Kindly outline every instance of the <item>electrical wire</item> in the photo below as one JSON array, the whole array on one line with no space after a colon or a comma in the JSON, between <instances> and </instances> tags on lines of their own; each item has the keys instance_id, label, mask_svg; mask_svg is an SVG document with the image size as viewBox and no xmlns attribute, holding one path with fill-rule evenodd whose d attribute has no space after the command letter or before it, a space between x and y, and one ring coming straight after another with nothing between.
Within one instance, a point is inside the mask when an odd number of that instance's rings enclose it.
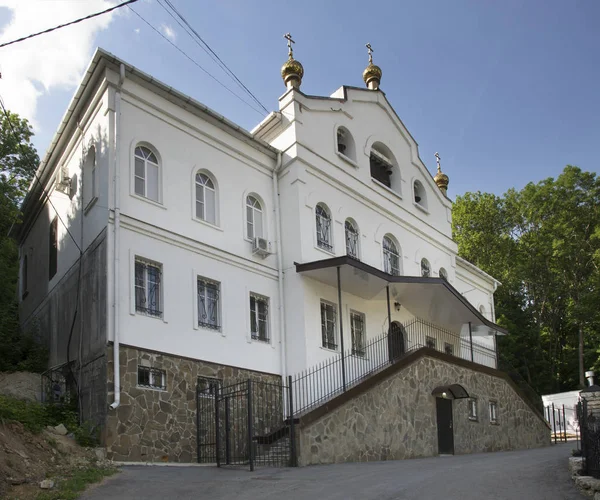
<instances>
[{"instance_id":1,"label":"electrical wire","mask_svg":"<svg viewBox=\"0 0 600 500\"><path fill-rule=\"evenodd\" d=\"M0 44L0 48L36 37L40 35L48 33L83 21L105 14L138 1L139 0L127 0L127 1L112 7L100 12L95 13L55 27L51 28L8 42Z\"/></svg>"},{"instance_id":2,"label":"electrical wire","mask_svg":"<svg viewBox=\"0 0 600 500\"><path fill-rule=\"evenodd\" d=\"M34 179L41 187L44 195L46 199L52 207L56 215L67 232L75 244L79 252L83 252L80 246L67 226L50 198L49 194L46 189L43 185L36 172L34 170ZM11 130L15 140L20 148L21 144L17 134L10 120L10 116L8 112L5 107L2 97L0 95L0 105L4 114L6 117Z\"/></svg>"},{"instance_id":3,"label":"electrical wire","mask_svg":"<svg viewBox=\"0 0 600 500\"><path fill-rule=\"evenodd\" d=\"M182 54L202 71L238 99L262 116L264 116L263 112L255 107L236 93L230 88L214 76L178 46L170 40L140 14L130 6L127 7L135 14L147 25L160 36Z\"/></svg>"},{"instance_id":4,"label":"electrical wire","mask_svg":"<svg viewBox=\"0 0 600 500\"><path fill-rule=\"evenodd\" d=\"M208 54L211 59L216 63L266 112L269 113L269 111L262 103L237 76L226 64L210 46L199 34L176 8L170 0L161 0L157 0L159 4L188 34L197 45ZM172 13L163 3L163 1L174 12Z\"/></svg>"}]
</instances>

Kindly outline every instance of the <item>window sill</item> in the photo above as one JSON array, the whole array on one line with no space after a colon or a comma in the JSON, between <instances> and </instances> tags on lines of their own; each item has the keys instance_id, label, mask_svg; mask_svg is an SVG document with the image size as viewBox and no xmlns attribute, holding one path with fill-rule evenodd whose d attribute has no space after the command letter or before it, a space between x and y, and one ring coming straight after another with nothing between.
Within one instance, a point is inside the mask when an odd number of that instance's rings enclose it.
<instances>
[{"instance_id":1,"label":"window sill","mask_svg":"<svg viewBox=\"0 0 600 500\"><path fill-rule=\"evenodd\" d=\"M217 333L218 333L223 335L222 328L222 326L214 327L209 326L204 324L196 324L197 328L195 329L202 330Z\"/></svg>"},{"instance_id":2,"label":"window sill","mask_svg":"<svg viewBox=\"0 0 600 500\"><path fill-rule=\"evenodd\" d=\"M197 216L192 216L192 220L198 223L202 224L211 228L219 231L224 232L224 230L220 227L216 225L199 218L195 217Z\"/></svg>"},{"instance_id":3,"label":"window sill","mask_svg":"<svg viewBox=\"0 0 600 500\"><path fill-rule=\"evenodd\" d=\"M154 387L147 386L141 385L137 385L135 386L139 389L155 391L164 392L168 392L166 388Z\"/></svg>"},{"instance_id":4,"label":"window sill","mask_svg":"<svg viewBox=\"0 0 600 500\"><path fill-rule=\"evenodd\" d=\"M149 198L139 195L135 193L131 193L130 196L139 200L150 204L162 209L167 210L167 207L165 206L161 203L153 200Z\"/></svg>"},{"instance_id":5,"label":"window sill","mask_svg":"<svg viewBox=\"0 0 600 500\"><path fill-rule=\"evenodd\" d=\"M271 339L261 339L250 335L250 339L251 343L256 343L266 345L271 345Z\"/></svg>"},{"instance_id":6,"label":"window sill","mask_svg":"<svg viewBox=\"0 0 600 500\"><path fill-rule=\"evenodd\" d=\"M500 425L498 421L490 421L490 425L500 426L498 425Z\"/></svg>"},{"instance_id":7,"label":"window sill","mask_svg":"<svg viewBox=\"0 0 600 500\"><path fill-rule=\"evenodd\" d=\"M319 346L320 349L325 351L330 352L339 353L339 350L337 349L333 349L325 347L321 345L322 346Z\"/></svg>"},{"instance_id":8,"label":"window sill","mask_svg":"<svg viewBox=\"0 0 600 500\"><path fill-rule=\"evenodd\" d=\"M139 316L146 317L150 318L164 321L163 314L162 312L158 315L153 314L144 312L145 311L140 311L136 309L134 315Z\"/></svg>"},{"instance_id":9,"label":"window sill","mask_svg":"<svg viewBox=\"0 0 600 500\"><path fill-rule=\"evenodd\" d=\"M359 165L353 160L347 156L342 153L341 153L338 151L336 151L337 156L341 158L344 161L352 166L357 169L359 168Z\"/></svg>"},{"instance_id":10,"label":"window sill","mask_svg":"<svg viewBox=\"0 0 600 500\"><path fill-rule=\"evenodd\" d=\"M382 188L394 196L401 200L403 200L402 196L398 193L392 189L381 182L372 177L371 176L371 181L378 186Z\"/></svg>"},{"instance_id":11,"label":"window sill","mask_svg":"<svg viewBox=\"0 0 600 500\"><path fill-rule=\"evenodd\" d=\"M476 417L468 417L468 420L472 422L478 422L478 418Z\"/></svg>"},{"instance_id":12,"label":"window sill","mask_svg":"<svg viewBox=\"0 0 600 500\"><path fill-rule=\"evenodd\" d=\"M413 201L413 205L418 209L425 213L425 214L429 215L430 212L424 207L418 203Z\"/></svg>"},{"instance_id":13,"label":"window sill","mask_svg":"<svg viewBox=\"0 0 600 500\"><path fill-rule=\"evenodd\" d=\"M328 250L315 244L314 246L315 248L316 249L326 254L331 256L335 256L336 255L334 251L332 250Z\"/></svg>"},{"instance_id":14,"label":"window sill","mask_svg":"<svg viewBox=\"0 0 600 500\"><path fill-rule=\"evenodd\" d=\"M97 196L94 196L87 204L84 209L84 215L87 215L88 213L95 204L97 202L98 198Z\"/></svg>"}]
</instances>

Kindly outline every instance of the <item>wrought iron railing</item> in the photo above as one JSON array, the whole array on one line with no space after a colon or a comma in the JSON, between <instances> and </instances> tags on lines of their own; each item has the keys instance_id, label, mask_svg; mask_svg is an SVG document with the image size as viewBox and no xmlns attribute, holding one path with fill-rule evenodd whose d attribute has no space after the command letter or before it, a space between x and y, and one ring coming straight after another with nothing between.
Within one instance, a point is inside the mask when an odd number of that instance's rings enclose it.
<instances>
[{"instance_id":1,"label":"wrought iron railing","mask_svg":"<svg viewBox=\"0 0 600 500\"><path fill-rule=\"evenodd\" d=\"M295 415L306 413L361 382L368 377L403 358L413 351L426 346L428 340L434 339L436 343L434 348L442 352L451 352L447 347L451 345L454 356L487 366L496 367L496 351L478 343L477 339L471 340L422 320L417 319L403 327L392 329L392 334L384 333L364 343L359 355L354 346L325 361L299 373L292 377Z\"/></svg>"}]
</instances>

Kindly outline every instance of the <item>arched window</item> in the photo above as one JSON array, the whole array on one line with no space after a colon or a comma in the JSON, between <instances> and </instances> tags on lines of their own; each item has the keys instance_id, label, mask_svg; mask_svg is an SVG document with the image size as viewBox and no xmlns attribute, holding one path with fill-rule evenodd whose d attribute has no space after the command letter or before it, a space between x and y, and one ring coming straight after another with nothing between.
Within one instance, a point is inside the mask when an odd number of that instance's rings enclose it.
<instances>
[{"instance_id":1,"label":"arched window","mask_svg":"<svg viewBox=\"0 0 600 500\"><path fill-rule=\"evenodd\" d=\"M387 273L396 276L400 275L400 257L398 247L396 243L390 235L386 235L383 239L383 248L384 270Z\"/></svg>"},{"instance_id":2,"label":"arched window","mask_svg":"<svg viewBox=\"0 0 600 500\"><path fill-rule=\"evenodd\" d=\"M390 188L392 187L392 181L391 176L394 169L394 162L392 154L386 146L381 143L375 142L372 147L370 154L370 169L371 177L381 183Z\"/></svg>"},{"instance_id":3,"label":"arched window","mask_svg":"<svg viewBox=\"0 0 600 500\"><path fill-rule=\"evenodd\" d=\"M430 277L431 275L431 267L429 262L426 258L422 258L424 259L421 259L421 275L424 277Z\"/></svg>"},{"instance_id":4,"label":"arched window","mask_svg":"<svg viewBox=\"0 0 600 500\"><path fill-rule=\"evenodd\" d=\"M424 188L421 182L417 180L415 180L413 185L414 201L420 206L426 209L427 205L426 193Z\"/></svg>"},{"instance_id":5,"label":"arched window","mask_svg":"<svg viewBox=\"0 0 600 500\"><path fill-rule=\"evenodd\" d=\"M263 228L263 210L260 202L256 197L249 195L246 199L246 207L247 229L247 237L252 240L257 237L260 238L264 237Z\"/></svg>"},{"instance_id":6,"label":"arched window","mask_svg":"<svg viewBox=\"0 0 600 500\"><path fill-rule=\"evenodd\" d=\"M83 167L83 208L87 207L96 197L96 154L95 147L91 145L86 155Z\"/></svg>"},{"instance_id":7,"label":"arched window","mask_svg":"<svg viewBox=\"0 0 600 500\"><path fill-rule=\"evenodd\" d=\"M155 154L147 147L138 145L135 149L135 169L134 173L135 191L137 195L143 196L154 201L159 202L159 162Z\"/></svg>"},{"instance_id":8,"label":"arched window","mask_svg":"<svg viewBox=\"0 0 600 500\"><path fill-rule=\"evenodd\" d=\"M356 259L359 259L359 232L356 223L351 219L347 219L345 222L345 229L346 249L347 255Z\"/></svg>"},{"instance_id":9,"label":"arched window","mask_svg":"<svg viewBox=\"0 0 600 500\"><path fill-rule=\"evenodd\" d=\"M198 172L195 179L196 187L196 217L212 224L216 224L216 191L214 183L210 177L204 173Z\"/></svg>"},{"instance_id":10,"label":"arched window","mask_svg":"<svg viewBox=\"0 0 600 500\"><path fill-rule=\"evenodd\" d=\"M439 270L439 277L447 281L448 281L448 275L446 270L444 269L446 268L441 267Z\"/></svg>"},{"instance_id":11,"label":"arched window","mask_svg":"<svg viewBox=\"0 0 600 500\"><path fill-rule=\"evenodd\" d=\"M484 306L482 304L479 308L479 311L481 315L485 318L487 318L486 314L486 310Z\"/></svg>"},{"instance_id":12,"label":"arched window","mask_svg":"<svg viewBox=\"0 0 600 500\"><path fill-rule=\"evenodd\" d=\"M322 248L328 251L333 251L331 228L331 217L328 210L325 205L319 203L316 208L315 214L316 218L316 223L317 243L318 247Z\"/></svg>"},{"instance_id":13,"label":"arched window","mask_svg":"<svg viewBox=\"0 0 600 500\"><path fill-rule=\"evenodd\" d=\"M356 160L356 149L354 140L352 136L348 130L344 127L340 126L337 130L336 137L337 135L337 151L341 154L353 160Z\"/></svg>"}]
</instances>

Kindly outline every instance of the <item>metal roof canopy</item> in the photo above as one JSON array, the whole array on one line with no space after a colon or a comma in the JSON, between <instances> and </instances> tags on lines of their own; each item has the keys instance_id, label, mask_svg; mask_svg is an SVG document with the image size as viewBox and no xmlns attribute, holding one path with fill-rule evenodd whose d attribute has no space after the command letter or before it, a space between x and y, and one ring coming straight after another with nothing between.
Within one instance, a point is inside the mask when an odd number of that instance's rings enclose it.
<instances>
[{"instance_id":1,"label":"metal roof canopy","mask_svg":"<svg viewBox=\"0 0 600 500\"><path fill-rule=\"evenodd\" d=\"M339 266L342 291L369 300L386 300L386 285L390 287L390 300L399 303L417 317L429 320L452 330L463 332L470 322L473 336L506 335L507 331L486 318L448 282L441 278L405 276L393 276L348 256L343 256L301 264L295 262L296 272L337 289L337 270Z\"/></svg>"}]
</instances>

